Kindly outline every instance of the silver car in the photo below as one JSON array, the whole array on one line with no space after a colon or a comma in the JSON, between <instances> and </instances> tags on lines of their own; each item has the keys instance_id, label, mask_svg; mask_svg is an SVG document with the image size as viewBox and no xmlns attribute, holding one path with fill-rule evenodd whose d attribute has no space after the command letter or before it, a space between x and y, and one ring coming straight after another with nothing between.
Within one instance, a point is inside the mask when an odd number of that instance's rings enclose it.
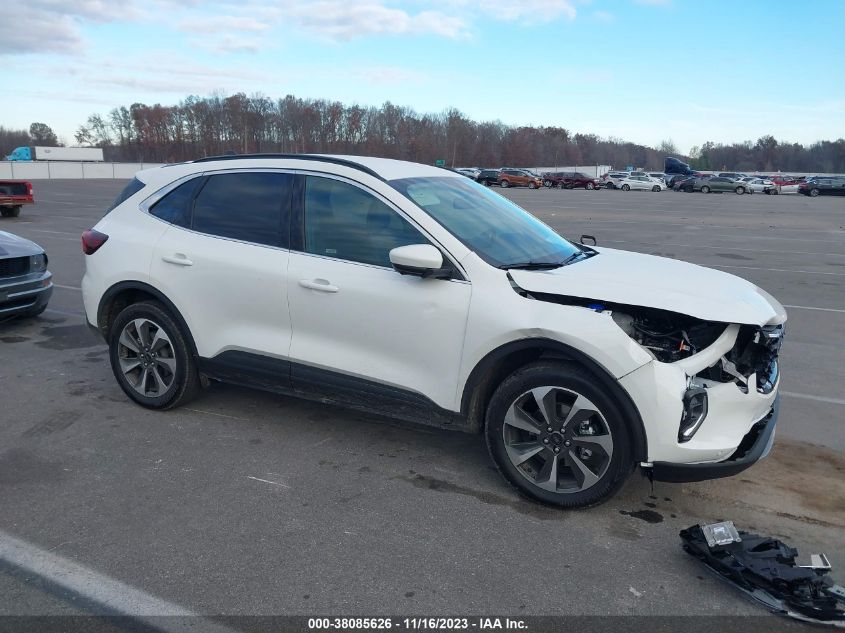
<instances>
[{"instance_id":1,"label":"silver car","mask_svg":"<svg viewBox=\"0 0 845 633\"><path fill-rule=\"evenodd\" d=\"M0 231L0 318L16 315L29 316L36 316L46 309L53 290L52 275L47 269L48 258L44 250L35 243L7 232Z\"/></svg>"}]
</instances>

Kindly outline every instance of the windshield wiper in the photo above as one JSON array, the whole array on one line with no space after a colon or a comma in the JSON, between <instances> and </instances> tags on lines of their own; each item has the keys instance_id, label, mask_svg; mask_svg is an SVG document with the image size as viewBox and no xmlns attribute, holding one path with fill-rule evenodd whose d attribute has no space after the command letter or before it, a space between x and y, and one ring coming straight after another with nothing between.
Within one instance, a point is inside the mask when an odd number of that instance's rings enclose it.
<instances>
[{"instance_id":1,"label":"windshield wiper","mask_svg":"<svg viewBox=\"0 0 845 633\"><path fill-rule=\"evenodd\" d=\"M561 262L525 261L527 262L519 262L508 264L503 264L497 267L503 269L515 269L532 270L555 269L565 264Z\"/></svg>"},{"instance_id":2,"label":"windshield wiper","mask_svg":"<svg viewBox=\"0 0 845 633\"><path fill-rule=\"evenodd\" d=\"M582 256L587 256L586 252L580 250L573 253L561 262L559 266L564 266L568 264L573 262Z\"/></svg>"}]
</instances>

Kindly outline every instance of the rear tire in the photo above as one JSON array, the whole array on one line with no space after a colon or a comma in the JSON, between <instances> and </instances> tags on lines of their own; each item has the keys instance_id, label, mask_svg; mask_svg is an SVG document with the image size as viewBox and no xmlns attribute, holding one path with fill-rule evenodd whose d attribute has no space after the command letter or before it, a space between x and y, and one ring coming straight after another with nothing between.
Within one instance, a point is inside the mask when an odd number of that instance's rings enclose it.
<instances>
[{"instance_id":1,"label":"rear tire","mask_svg":"<svg viewBox=\"0 0 845 633\"><path fill-rule=\"evenodd\" d=\"M129 398L142 406L153 409L167 409L183 405L193 399L201 389L201 380L187 337L176 321L161 303L149 301L129 305L120 312L111 327L109 335L109 355L113 372L118 383Z\"/></svg>"},{"instance_id":2,"label":"rear tire","mask_svg":"<svg viewBox=\"0 0 845 633\"><path fill-rule=\"evenodd\" d=\"M629 429L615 401L582 366L566 362L538 361L517 370L502 382L493 394L486 413L485 436L489 452L499 471L519 491L542 502L566 508L588 507L605 501L621 487L634 467Z\"/></svg>"},{"instance_id":3,"label":"rear tire","mask_svg":"<svg viewBox=\"0 0 845 633\"><path fill-rule=\"evenodd\" d=\"M543 185L547 188L551 188L553 184L550 180L545 180L543 183Z\"/></svg>"},{"instance_id":4,"label":"rear tire","mask_svg":"<svg viewBox=\"0 0 845 633\"><path fill-rule=\"evenodd\" d=\"M809 193L809 194L811 197L815 197L819 196L820 192L820 190L816 188L812 188Z\"/></svg>"},{"instance_id":5,"label":"rear tire","mask_svg":"<svg viewBox=\"0 0 845 633\"><path fill-rule=\"evenodd\" d=\"M2 217L11 218L15 218L19 217L21 211L21 207L22 206L18 205L13 207L5 207L0 209L0 213Z\"/></svg>"},{"instance_id":6,"label":"rear tire","mask_svg":"<svg viewBox=\"0 0 845 633\"><path fill-rule=\"evenodd\" d=\"M562 182L558 182L556 185L557 188L561 190L565 188L563 183Z\"/></svg>"},{"instance_id":7,"label":"rear tire","mask_svg":"<svg viewBox=\"0 0 845 633\"><path fill-rule=\"evenodd\" d=\"M588 183L585 185L585 189L590 190L591 190L595 189L595 185L592 183Z\"/></svg>"}]
</instances>

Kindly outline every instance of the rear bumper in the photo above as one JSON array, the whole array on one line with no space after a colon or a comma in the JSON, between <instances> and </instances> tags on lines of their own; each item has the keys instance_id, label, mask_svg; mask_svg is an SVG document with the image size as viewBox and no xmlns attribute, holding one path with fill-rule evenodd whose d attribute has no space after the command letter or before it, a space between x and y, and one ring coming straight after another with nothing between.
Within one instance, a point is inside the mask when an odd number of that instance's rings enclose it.
<instances>
[{"instance_id":1,"label":"rear bumper","mask_svg":"<svg viewBox=\"0 0 845 633\"><path fill-rule=\"evenodd\" d=\"M732 476L740 473L768 455L773 444L779 409L780 396L777 396L769 413L762 419L754 424L735 451L726 459L718 462L691 464L681 464L665 462L654 462L651 468L651 474L654 480L678 483L700 481Z\"/></svg>"},{"instance_id":2,"label":"rear bumper","mask_svg":"<svg viewBox=\"0 0 845 633\"><path fill-rule=\"evenodd\" d=\"M52 294L53 286L51 280L52 274L48 271L38 275L29 275L18 278L0 279L0 317L10 316L38 311L47 305Z\"/></svg>"}]
</instances>

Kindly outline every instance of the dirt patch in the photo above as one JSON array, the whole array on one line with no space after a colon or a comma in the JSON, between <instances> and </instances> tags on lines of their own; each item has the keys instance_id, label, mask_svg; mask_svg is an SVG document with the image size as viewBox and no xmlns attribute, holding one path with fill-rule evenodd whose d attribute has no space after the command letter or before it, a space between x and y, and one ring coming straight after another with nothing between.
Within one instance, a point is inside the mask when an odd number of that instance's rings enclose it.
<instances>
[{"instance_id":1,"label":"dirt patch","mask_svg":"<svg viewBox=\"0 0 845 633\"><path fill-rule=\"evenodd\" d=\"M416 487L448 494L462 495L474 498L486 504L508 507L522 514L528 515L538 519L564 521L567 514L559 509L539 504L535 502L513 497L508 497L496 493L471 488L440 479L426 476L410 471L410 476L398 476L393 478L409 483Z\"/></svg>"},{"instance_id":2,"label":"dirt patch","mask_svg":"<svg viewBox=\"0 0 845 633\"><path fill-rule=\"evenodd\" d=\"M47 339L36 342L36 345L43 348L55 350L60 350L81 349L93 347L102 344L102 340L97 338L86 325L73 325L69 326L62 326L43 328L42 333Z\"/></svg>"},{"instance_id":3,"label":"dirt patch","mask_svg":"<svg viewBox=\"0 0 845 633\"><path fill-rule=\"evenodd\" d=\"M684 485L685 491L690 495L708 499L727 501L753 508L774 515L816 525L845 528L845 456L826 448L796 441L783 439L776 442L771 455L736 477Z\"/></svg>"}]
</instances>

